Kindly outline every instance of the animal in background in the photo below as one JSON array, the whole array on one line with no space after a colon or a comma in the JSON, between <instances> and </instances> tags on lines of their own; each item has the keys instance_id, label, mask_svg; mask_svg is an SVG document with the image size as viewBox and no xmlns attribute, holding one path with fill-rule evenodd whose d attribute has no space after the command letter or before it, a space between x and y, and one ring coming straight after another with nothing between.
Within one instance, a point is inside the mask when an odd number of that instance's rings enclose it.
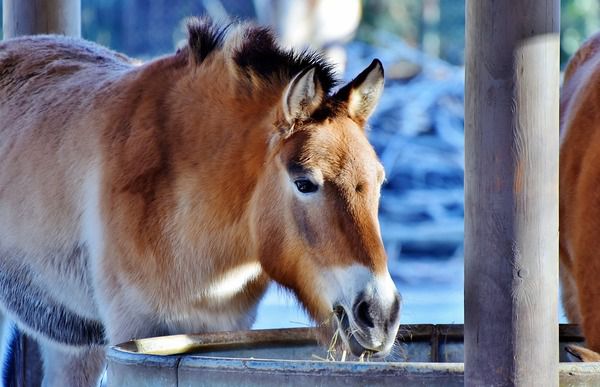
<instances>
[{"instance_id":1,"label":"animal in background","mask_svg":"<svg viewBox=\"0 0 600 387\"><path fill-rule=\"evenodd\" d=\"M560 121L561 135L560 158L560 273L563 305L570 323L581 324L587 348L571 346L566 349L576 358L586 361L600 361L600 287L600 245L598 236L600 229L600 33L589 39L575 54L566 68L560 102Z\"/></svg>"},{"instance_id":2,"label":"animal in background","mask_svg":"<svg viewBox=\"0 0 600 387\"><path fill-rule=\"evenodd\" d=\"M220 27L207 20L190 19L188 45L173 54L137 66L123 56L86 41L56 36L25 37L0 42L0 287L0 305L6 316L39 342L44 364L44 384L56 386L95 385L103 368L106 345L149 336L251 328L258 303L271 280L291 290L318 324L333 318L346 346L357 356L366 350L382 356L390 352L399 326L400 297L389 275L378 222L378 202L384 171L365 135L365 126L384 88L383 66L377 59L352 81L336 90L331 67L317 54L293 52L279 47L269 29L244 22Z\"/></svg>"}]
</instances>

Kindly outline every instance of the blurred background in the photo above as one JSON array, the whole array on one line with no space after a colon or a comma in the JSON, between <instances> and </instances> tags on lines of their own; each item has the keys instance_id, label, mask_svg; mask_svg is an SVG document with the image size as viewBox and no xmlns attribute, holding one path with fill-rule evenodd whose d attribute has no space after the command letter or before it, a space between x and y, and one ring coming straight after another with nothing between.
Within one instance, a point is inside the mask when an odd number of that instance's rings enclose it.
<instances>
[{"instance_id":1,"label":"blurred background","mask_svg":"<svg viewBox=\"0 0 600 387\"><path fill-rule=\"evenodd\" d=\"M218 21L226 22L233 19L252 19L272 26L284 45L299 48L308 46L324 51L337 66L340 77L349 80L367 66L374 57L382 59L386 72L386 90L370 124L369 137L386 169L387 182L383 189L380 210L380 218L384 242L389 256L390 271L403 297L402 323L463 323L463 178L464 156L463 138L464 30L465 24L464 1L455 0L123 0L82 0L82 36L141 60L170 53L185 40L185 17L208 14ZM600 6L597 0L562 0L561 5L561 68L584 40L600 28ZM306 325L310 323L293 298L283 290L273 287L260 305L256 328Z\"/></svg>"}]
</instances>

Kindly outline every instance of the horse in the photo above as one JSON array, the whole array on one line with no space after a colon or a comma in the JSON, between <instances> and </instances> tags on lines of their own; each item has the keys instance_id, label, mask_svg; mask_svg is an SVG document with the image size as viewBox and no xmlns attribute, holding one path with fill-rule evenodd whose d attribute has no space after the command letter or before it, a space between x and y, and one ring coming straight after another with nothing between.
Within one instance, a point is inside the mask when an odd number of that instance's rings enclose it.
<instances>
[{"instance_id":1,"label":"horse","mask_svg":"<svg viewBox=\"0 0 600 387\"><path fill-rule=\"evenodd\" d=\"M600 361L600 283L598 279L600 274L600 262L598 237L596 233L600 231L600 197L597 192L600 174L600 34L596 34L584 43L571 59L566 67L560 100L560 119L561 137L560 141L559 230L560 277L562 289L562 301L568 320L573 323L580 324L585 338L587 348L576 346L567 347L567 351L578 360L589 361Z\"/></svg>"},{"instance_id":2,"label":"horse","mask_svg":"<svg viewBox=\"0 0 600 387\"><path fill-rule=\"evenodd\" d=\"M401 298L389 274L378 218L378 200L385 173L366 135L367 120L375 108L385 84L382 63L376 59L349 83L339 87L331 66L317 52L284 50L269 29L246 21L220 26L207 19L191 18L188 23L188 43L174 53L142 64L88 41L60 36L22 37L0 43L0 285L0 307L7 317L40 344L45 385L79 386L96 384L104 367L106 346L137 338L171 334L249 329L254 321L257 305L271 280L292 292L318 325L331 318L331 332L338 331L347 349L357 356L366 351L382 357L391 352L399 326Z\"/></svg>"}]
</instances>

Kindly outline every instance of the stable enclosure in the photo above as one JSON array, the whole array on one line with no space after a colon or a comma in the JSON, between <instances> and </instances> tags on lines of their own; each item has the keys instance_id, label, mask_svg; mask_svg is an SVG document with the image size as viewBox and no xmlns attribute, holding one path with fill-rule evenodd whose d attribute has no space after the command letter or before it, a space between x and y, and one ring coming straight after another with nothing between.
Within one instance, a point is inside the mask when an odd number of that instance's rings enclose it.
<instances>
[{"instance_id":1,"label":"stable enclosure","mask_svg":"<svg viewBox=\"0 0 600 387\"><path fill-rule=\"evenodd\" d=\"M593 385L599 381L597 364L573 365L559 364L558 289L558 145L559 43L558 32L560 0L525 0L517 2L498 2L470 0L467 4L465 110L465 291L464 369L462 364L463 338L461 327L428 326L412 329L414 339L406 344L408 355L415 347L414 356L401 361L420 359L420 365L398 363L298 363L295 370L281 376L281 361L261 363L237 360L206 358L141 356L131 343L112 349L108 379L139 374L140 367L146 367L150 374L157 372L178 376L179 368L196 372L204 367L214 367L215 373L230 369L230 381L249 380L243 370L250 368L269 373L274 366L275 382L298 380L319 368L318 375L337 378L345 384L365 382L361 377L368 377L369 383L396 384L400 382L425 383L508 386L513 385ZM81 33L80 0L3 0L3 29L5 38L28 34L55 33L77 36ZM34 341L22 337L18 361L23 372L14 377L23 385L36 385L37 354ZM226 345L227 340L243 340L243 346L264 346L271 338L236 333L195 338L195 345L211 338L219 339L218 345ZM299 343L316 348L309 329L282 333L284 349ZM581 338L571 326L560 329L563 342L580 342ZM442 365L435 363L447 355L455 362ZM434 379L439 372L445 379Z\"/></svg>"}]
</instances>

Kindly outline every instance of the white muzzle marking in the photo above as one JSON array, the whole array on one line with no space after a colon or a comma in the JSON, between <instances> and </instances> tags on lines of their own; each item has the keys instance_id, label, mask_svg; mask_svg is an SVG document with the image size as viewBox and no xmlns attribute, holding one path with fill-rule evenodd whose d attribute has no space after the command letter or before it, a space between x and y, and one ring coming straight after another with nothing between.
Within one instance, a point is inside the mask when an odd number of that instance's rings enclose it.
<instances>
[{"instance_id":1,"label":"white muzzle marking","mask_svg":"<svg viewBox=\"0 0 600 387\"><path fill-rule=\"evenodd\" d=\"M336 268L325 270L322 279L322 285L323 293L332 309L337 308L338 326L343 340L353 351L357 351L357 345L374 352L379 352L384 355L388 353L393 345L399 324L399 295L389 273L376 275L363 265L353 265L342 268ZM339 307L343 308L343 318L339 313Z\"/></svg>"}]
</instances>

